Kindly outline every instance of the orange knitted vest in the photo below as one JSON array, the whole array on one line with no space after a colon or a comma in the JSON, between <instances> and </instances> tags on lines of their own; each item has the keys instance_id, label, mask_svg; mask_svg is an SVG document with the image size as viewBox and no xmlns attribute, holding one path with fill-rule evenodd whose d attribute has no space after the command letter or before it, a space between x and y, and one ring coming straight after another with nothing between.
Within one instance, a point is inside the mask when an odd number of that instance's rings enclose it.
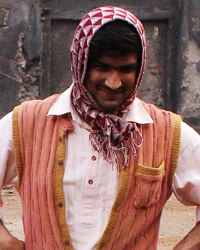
<instances>
[{"instance_id":1,"label":"orange knitted vest","mask_svg":"<svg viewBox=\"0 0 200 250\"><path fill-rule=\"evenodd\" d=\"M49 109L57 99L59 95L54 95L42 101L38 100L26 102L14 109L13 116L13 137L16 162L19 180L18 186L23 208L23 219L25 235L25 244L27 250L56 250L73 249L73 243L71 240L65 217L65 205L62 180L63 179L65 156L65 137L68 130L73 130L73 126L70 122L70 116L66 115L62 116L47 116ZM153 120L154 124L139 125L144 141L142 145L137 152L137 158L131 162L129 168L125 168L121 167L119 190L111 212L108 224L103 234L95 249L120 250L155 250L157 245L160 218L163 206L171 194L171 184L174 172L176 167L179 154L180 142L180 117L170 112L164 111L157 108L153 105L149 105L142 102L145 108Z\"/></svg>"}]
</instances>

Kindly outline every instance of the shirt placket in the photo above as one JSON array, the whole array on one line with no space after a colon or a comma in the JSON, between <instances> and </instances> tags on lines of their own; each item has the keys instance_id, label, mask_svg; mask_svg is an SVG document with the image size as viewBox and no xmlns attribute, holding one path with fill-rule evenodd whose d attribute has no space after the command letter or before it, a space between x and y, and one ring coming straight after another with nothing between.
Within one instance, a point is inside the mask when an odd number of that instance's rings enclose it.
<instances>
[{"instance_id":1,"label":"shirt placket","mask_svg":"<svg viewBox=\"0 0 200 250\"><path fill-rule=\"evenodd\" d=\"M96 184L97 178L97 172L98 156L97 152L96 152L91 149L90 150L89 155L88 157L86 171L84 181L83 198L81 206L82 211L81 214L82 214L81 219L81 223L88 224L92 224L93 220L93 216L95 207L96 191L97 183Z\"/></svg>"}]
</instances>

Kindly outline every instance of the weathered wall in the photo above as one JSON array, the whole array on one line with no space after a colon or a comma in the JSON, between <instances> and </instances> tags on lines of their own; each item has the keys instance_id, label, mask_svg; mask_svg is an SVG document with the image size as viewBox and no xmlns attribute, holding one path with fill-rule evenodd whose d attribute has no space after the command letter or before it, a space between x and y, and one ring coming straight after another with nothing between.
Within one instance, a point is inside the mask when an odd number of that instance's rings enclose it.
<instances>
[{"instance_id":1,"label":"weathered wall","mask_svg":"<svg viewBox=\"0 0 200 250\"><path fill-rule=\"evenodd\" d=\"M181 62L180 79L179 77L180 85L180 94L181 92L180 100L178 104L178 111L182 116L182 118L200 132L200 0L192 0L190 1L185 1L184 6L185 9L184 14L182 21L183 24L181 36L181 41L180 48L182 49L181 54Z\"/></svg>"},{"instance_id":2,"label":"weathered wall","mask_svg":"<svg viewBox=\"0 0 200 250\"><path fill-rule=\"evenodd\" d=\"M83 4L79 1L69 0L65 1L29 0L1 0L0 5L0 98L1 102L0 109L0 117L9 111L16 105L22 101L35 98L43 98L47 95L62 91L71 83L69 50L74 31L79 20L88 10L100 6L96 2L87 0ZM200 131L200 19L199 15L200 11L200 0L148 0L136 1L132 0L120 1L110 1L102 1L100 5L119 5L132 11L143 21L147 34L147 44L148 44L146 73L138 95L146 101L155 103L157 106L176 111L182 115L183 119Z\"/></svg>"},{"instance_id":3,"label":"weathered wall","mask_svg":"<svg viewBox=\"0 0 200 250\"><path fill-rule=\"evenodd\" d=\"M38 22L40 14L36 3L32 1L16 0L3 0L0 4L0 98L1 102L0 109L0 117L22 101L29 99L37 98L39 94L39 88L40 68L39 63L40 59L39 42L39 27Z\"/></svg>"}]
</instances>

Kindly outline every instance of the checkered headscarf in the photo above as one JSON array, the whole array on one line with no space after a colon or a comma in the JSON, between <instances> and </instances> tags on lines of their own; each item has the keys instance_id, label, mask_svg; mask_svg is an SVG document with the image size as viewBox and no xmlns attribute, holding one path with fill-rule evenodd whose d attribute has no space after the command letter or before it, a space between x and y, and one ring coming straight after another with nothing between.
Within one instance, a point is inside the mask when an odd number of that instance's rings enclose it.
<instances>
[{"instance_id":1,"label":"checkered headscarf","mask_svg":"<svg viewBox=\"0 0 200 250\"><path fill-rule=\"evenodd\" d=\"M72 101L77 111L84 121L85 121L90 125L93 130L90 135L90 140L94 149L103 153L104 158L119 170L120 162L119 152L121 151L123 154L122 160L123 166L128 166L129 160L129 156L136 157L136 148L140 146L142 142L142 136L136 124L128 122L122 119L123 114L127 112L135 98L135 95L141 81L144 71L146 59L146 42L144 29L140 21L130 12L118 7L106 6L104 7L100 7L86 14L78 26L71 47L71 65L74 85L72 93ZM105 24L115 20L123 20L134 26L140 36L143 49L142 52L142 62L136 83L136 87L130 98L125 101L120 107L111 114L107 113L103 113L97 103L83 83L86 74L89 50L90 43L95 33Z\"/></svg>"}]
</instances>

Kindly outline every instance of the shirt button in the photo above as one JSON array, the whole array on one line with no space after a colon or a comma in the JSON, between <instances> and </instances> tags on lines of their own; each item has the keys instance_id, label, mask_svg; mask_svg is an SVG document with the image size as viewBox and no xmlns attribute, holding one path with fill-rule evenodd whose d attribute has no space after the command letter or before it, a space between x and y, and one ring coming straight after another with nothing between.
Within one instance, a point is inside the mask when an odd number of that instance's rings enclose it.
<instances>
[{"instance_id":1,"label":"shirt button","mask_svg":"<svg viewBox=\"0 0 200 250\"><path fill-rule=\"evenodd\" d=\"M58 165L62 165L63 164L63 160L58 160Z\"/></svg>"},{"instance_id":2,"label":"shirt button","mask_svg":"<svg viewBox=\"0 0 200 250\"><path fill-rule=\"evenodd\" d=\"M70 243L70 242L67 238L65 241L65 245L69 245Z\"/></svg>"},{"instance_id":3,"label":"shirt button","mask_svg":"<svg viewBox=\"0 0 200 250\"><path fill-rule=\"evenodd\" d=\"M88 182L91 186L93 184L93 180L89 180Z\"/></svg>"},{"instance_id":4,"label":"shirt button","mask_svg":"<svg viewBox=\"0 0 200 250\"><path fill-rule=\"evenodd\" d=\"M97 157L93 156L90 158L94 161L97 159L95 158Z\"/></svg>"},{"instance_id":5,"label":"shirt button","mask_svg":"<svg viewBox=\"0 0 200 250\"><path fill-rule=\"evenodd\" d=\"M60 207L64 206L63 205L63 202L59 202L58 205Z\"/></svg>"}]
</instances>

